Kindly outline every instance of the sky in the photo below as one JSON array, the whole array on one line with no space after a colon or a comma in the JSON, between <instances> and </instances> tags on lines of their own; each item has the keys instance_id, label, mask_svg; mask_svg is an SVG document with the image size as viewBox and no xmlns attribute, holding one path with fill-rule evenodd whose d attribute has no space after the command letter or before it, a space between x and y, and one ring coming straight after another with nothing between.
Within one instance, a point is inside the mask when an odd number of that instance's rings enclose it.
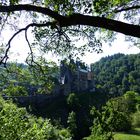
<instances>
[{"instance_id":1,"label":"sky","mask_svg":"<svg viewBox=\"0 0 140 140\"><path fill-rule=\"evenodd\" d=\"M125 36L122 34L118 34L117 37L117 39L113 42L111 46L110 46L107 44L103 44L103 53L101 53L97 54L96 52L91 54L87 53L88 54L84 57L83 58L84 61L88 62L88 64L93 63L98 61L103 57L109 56L115 54L119 53L128 54L135 54L140 53L140 48L139 48L135 46L130 46L130 43L125 41Z\"/></svg>"},{"instance_id":2,"label":"sky","mask_svg":"<svg viewBox=\"0 0 140 140\"><path fill-rule=\"evenodd\" d=\"M118 53L131 54L135 54L140 53L140 48L133 46L134 47L130 47L130 44L127 42L125 42L125 37L124 35L119 33L117 36L117 38L112 44L112 46L110 46L107 44L103 44L102 51L103 49L103 53L101 53L97 54L96 52L92 53L86 53L86 55L82 57L79 58L87 64L90 65L90 64L98 61L103 57L104 57ZM23 33L20 33L20 35L16 36L12 42L12 44L11 42L12 48L9 50L11 51L10 58L11 61L16 61L22 63L26 60L26 56L27 57L29 52L29 48L27 44ZM8 41L11 37L13 34L15 32L10 30L12 29L6 28L3 33L4 34L0 34L0 42L8 42ZM21 28L25 27L26 23L30 22L30 18L27 18L28 14L27 15L23 13L20 17L19 23L17 23L18 27ZM48 60L56 60L56 56L50 55L46 58L48 58ZM123 21L123 13L118 17ZM29 37L31 41L33 40L31 35L29 33L28 39ZM125 22L127 22L126 20Z\"/></svg>"},{"instance_id":3,"label":"sky","mask_svg":"<svg viewBox=\"0 0 140 140\"><path fill-rule=\"evenodd\" d=\"M96 52L92 53L86 53L86 55L82 57L79 58L87 64L90 65L90 64L98 61L103 57L104 57L118 53L131 54L135 54L140 53L140 48L134 46L132 47L131 48L129 43L125 41L125 37L123 34L119 33L118 34L116 38L118 38L113 42L111 46L110 46L107 44L103 44L102 47L103 53L101 53L97 54ZM26 60L26 56L27 57L29 52L29 48L25 39L24 33L20 33L19 35L14 38L11 44L12 48L9 50L11 51L10 58L11 61L16 61L22 63ZM10 28L6 28L2 34L0 34L0 42L8 42L8 41L12 36L15 32L16 31L12 31ZM20 28L18 29L25 27L27 23L30 23L30 18L25 17L29 15L27 15L23 13L20 17L21 17L19 23L14 24L16 25ZM51 60L55 61L56 60L56 56L50 55L46 57L49 59L47 60ZM33 41L33 38L31 34L29 33L31 32L29 29L28 37L31 42ZM122 16L124 15L120 15L121 20L122 18ZM27 21L24 20L26 19ZM82 44L82 41L81 42Z\"/></svg>"},{"instance_id":4,"label":"sky","mask_svg":"<svg viewBox=\"0 0 140 140\"><path fill-rule=\"evenodd\" d=\"M102 46L103 51L102 53L98 53L98 55L96 52L90 53L86 53L86 55L82 57L80 57L81 60L85 62L85 63L89 65L90 64L98 61L103 57L111 55L118 53L131 54L135 54L140 53L140 48L134 46L132 47L131 45L131 48L129 43L124 41L124 35L120 35L122 34L118 35L117 40L115 40L112 44L112 46L110 46L107 44L103 44L103 48ZM12 56L11 57L12 60L18 60L20 62L26 61L25 60L28 54L29 50L29 49L26 43L25 39L21 39L21 37L16 39L12 42L12 44L13 48L12 46L11 52L13 52ZM46 58L48 58L48 60L54 60L54 61L56 60L56 56L50 55Z\"/></svg>"},{"instance_id":5,"label":"sky","mask_svg":"<svg viewBox=\"0 0 140 140\"><path fill-rule=\"evenodd\" d=\"M119 34L118 36L117 34L117 38L112 44L112 46L110 46L107 44L103 44L102 51L103 49L103 53L99 53L97 54L96 52L90 53L86 53L86 55L82 57L79 58L87 64L90 65L90 64L98 61L103 57L109 56L118 53L131 54L135 54L140 53L140 48L134 46L132 47L131 48L129 43L125 41L125 36L123 34ZM24 63L24 60L25 62L27 55L28 57L29 48L24 37L23 38L24 34L22 33L19 34L21 35L16 36L12 42L11 44L12 48L9 50L11 51L10 58L11 61L16 61L20 63ZM7 29L1 37L0 40L1 41L7 42L13 34L13 32L12 31ZM47 56L48 60L51 60L56 61L56 56L50 55ZM29 37L30 41L33 41L32 36L31 38L29 33ZM2 37L3 36L5 37Z\"/></svg>"}]
</instances>

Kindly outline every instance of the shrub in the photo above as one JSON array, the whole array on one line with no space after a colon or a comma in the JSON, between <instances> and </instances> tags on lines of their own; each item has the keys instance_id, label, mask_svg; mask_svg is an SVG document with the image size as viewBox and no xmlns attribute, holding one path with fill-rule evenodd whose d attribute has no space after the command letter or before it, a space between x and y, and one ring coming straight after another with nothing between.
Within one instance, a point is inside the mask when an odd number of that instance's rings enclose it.
<instances>
[{"instance_id":1,"label":"shrub","mask_svg":"<svg viewBox=\"0 0 140 140\"><path fill-rule=\"evenodd\" d=\"M106 115L107 113L107 117L108 125L110 125L110 129L113 131L129 131L131 128L131 117L129 111L129 106L125 99L123 97L120 97L116 98L109 100L104 108L105 108L104 111Z\"/></svg>"},{"instance_id":2,"label":"shrub","mask_svg":"<svg viewBox=\"0 0 140 140\"><path fill-rule=\"evenodd\" d=\"M80 105L79 100L75 93L73 93L69 94L69 96L67 98L67 103L68 107L72 110L76 110L79 109Z\"/></svg>"},{"instance_id":3,"label":"shrub","mask_svg":"<svg viewBox=\"0 0 140 140\"><path fill-rule=\"evenodd\" d=\"M109 118L105 116L105 113L101 112L94 107L93 107L91 111L91 115L93 116L93 126L91 128L91 135L89 137L83 138L86 140L95 140L93 139L98 140L109 140L113 139L113 134L110 128L110 126L107 122L107 118Z\"/></svg>"},{"instance_id":4,"label":"shrub","mask_svg":"<svg viewBox=\"0 0 140 140\"><path fill-rule=\"evenodd\" d=\"M14 84L10 84L7 88L2 91L3 93L9 96L27 96L28 94L28 93L25 87L16 85L16 87Z\"/></svg>"},{"instance_id":5,"label":"shrub","mask_svg":"<svg viewBox=\"0 0 140 140\"><path fill-rule=\"evenodd\" d=\"M69 113L68 120L67 121L68 125L68 129L74 137L75 133L76 134L77 125L76 124L76 113L72 111L72 112Z\"/></svg>"},{"instance_id":6,"label":"shrub","mask_svg":"<svg viewBox=\"0 0 140 140\"><path fill-rule=\"evenodd\" d=\"M130 113L134 113L136 110L136 102L137 104L136 96L139 94L133 91L127 91L124 95L124 99L125 99L129 107L130 108L128 108Z\"/></svg>"},{"instance_id":7,"label":"shrub","mask_svg":"<svg viewBox=\"0 0 140 140\"><path fill-rule=\"evenodd\" d=\"M71 136L68 130L63 128L59 128L58 130L57 126L53 126L48 119L37 118L32 116L28 114L24 108L19 108L11 102L9 101L4 101L0 96L0 139L3 140L16 140L14 139L21 140L62 140L71 140Z\"/></svg>"},{"instance_id":8,"label":"shrub","mask_svg":"<svg viewBox=\"0 0 140 140\"><path fill-rule=\"evenodd\" d=\"M93 107L91 111L91 115L93 116L93 126L91 128L91 135L88 137L83 139L90 140L109 140L113 139L113 132L116 131L127 131L131 129L131 123L130 119L131 119L127 111L124 111L125 108L119 108L120 104L119 104L122 99L120 98L116 98L114 101L114 99L107 102L106 106L103 106L101 111L95 109L97 108Z\"/></svg>"},{"instance_id":9,"label":"shrub","mask_svg":"<svg viewBox=\"0 0 140 140\"><path fill-rule=\"evenodd\" d=\"M132 125L135 127L140 127L140 111L138 111L132 115Z\"/></svg>"}]
</instances>

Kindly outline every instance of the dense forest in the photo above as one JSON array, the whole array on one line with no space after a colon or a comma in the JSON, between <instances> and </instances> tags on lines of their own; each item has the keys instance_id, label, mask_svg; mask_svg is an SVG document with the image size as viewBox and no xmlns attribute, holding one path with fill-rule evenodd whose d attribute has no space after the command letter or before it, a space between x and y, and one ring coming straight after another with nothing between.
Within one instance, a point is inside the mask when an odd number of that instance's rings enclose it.
<instances>
[{"instance_id":1,"label":"dense forest","mask_svg":"<svg viewBox=\"0 0 140 140\"><path fill-rule=\"evenodd\" d=\"M140 54L125 55L120 53L118 54L117 54L103 58L99 61L93 64L92 65L92 69L94 76L97 90L101 90L107 94L115 96L122 95L127 91L134 91L140 93Z\"/></svg>"},{"instance_id":2,"label":"dense forest","mask_svg":"<svg viewBox=\"0 0 140 140\"><path fill-rule=\"evenodd\" d=\"M139 74L140 69L139 65L140 59L140 54L132 55L116 54L102 59L92 65L92 70L94 74L96 90L92 93L87 92L83 93L71 93L67 96L62 95L56 98L52 98L52 100L45 98L46 96L50 97L51 94L47 87L49 85L53 86L57 82L55 77L59 71L59 67L54 63L48 63L48 65L42 67L47 77L46 77L37 71L41 69L29 69L26 65L13 63L9 64L7 69L1 68L1 89L0 93L6 101L0 97L0 132L1 130L0 138L5 139L27 139L48 140L52 139L65 140L91 140L95 139L100 140L110 140L114 138L117 140L118 134L120 132L125 132L140 133L136 131L140 126L140 107ZM27 99L29 97L34 97L34 93L44 96L35 96L37 100L34 102L29 101L28 103L18 102L18 97L23 96ZM13 97L14 104L4 96L9 97L7 96ZM43 97L44 100L40 102L39 99ZM45 80L49 77L49 81ZM47 75L49 71L50 76Z\"/></svg>"}]
</instances>

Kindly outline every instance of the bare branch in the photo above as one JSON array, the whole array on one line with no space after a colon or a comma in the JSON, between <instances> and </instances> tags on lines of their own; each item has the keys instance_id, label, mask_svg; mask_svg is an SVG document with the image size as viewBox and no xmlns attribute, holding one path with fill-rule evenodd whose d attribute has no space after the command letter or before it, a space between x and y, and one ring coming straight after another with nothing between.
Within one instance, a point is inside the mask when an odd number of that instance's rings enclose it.
<instances>
[{"instance_id":1,"label":"bare branch","mask_svg":"<svg viewBox=\"0 0 140 140\"><path fill-rule=\"evenodd\" d=\"M28 25L24 28L23 28L18 31L12 36L8 42L7 46L6 44L7 48L5 52L5 55L1 58L0 63L1 64L7 65L6 64L6 63L9 57L8 58L8 53L11 47L11 43L14 38L20 33L23 31L25 31L25 38L27 42L31 52L32 55L33 53L31 49L31 47L29 41L27 37L27 31L29 28L30 27L35 27L33 26L38 27L51 26L55 24L54 22L49 22L41 24L33 23L32 23Z\"/></svg>"},{"instance_id":2,"label":"bare branch","mask_svg":"<svg viewBox=\"0 0 140 140\"><path fill-rule=\"evenodd\" d=\"M115 13L123 12L124 11L135 10L140 9L140 5L135 5L137 6L125 7L127 8L122 8L118 10L115 10Z\"/></svg>"},{"instance_id":3,"label":"bare branch","mask_svg":"<svg viewBox=\"0 0 140 140\"><path fill-rule=\"evenodd\" d=\"M22 29L21 29L14 34L10 39L8 42L9 43L5 46L8 46L5 52L5 55L1 58L0 63L0 64L4 64L5 67L7 61L9 57L8 58L8 53L11 47L11 41L13 40L15 36L24 30L26 29L24 28Z\"/></svg>"},{"instance_id":4,"label":"bare branch","mask_svg":"<svg viewBox=\"0 0 140 140\"><path fill-rule=\"evenodd\" d=\"M25 38L29 47L30 51L29 57L30 55L31 57L31 64L34 60L33 57L33 53L32 48L28 39L27 34L27 30L25 30Z\"/></svg>"},{"instance_id":5,"label":"bare branch","mask_svg":"<svg viewBox=\"0 0 140 140\"><path fill-rule=\"evenodd\" d=\"M35 65L37 65L39 67L40 71L40 73L41 71L44 76L45 76L44 72L41 65L38 63L34 61L33 51L29 41L28 39L27 32L29 30L25 30L25 38L29 47L30 51L30 53L27 59L26 60L27 64L30 66L35 68L36 69L37 69ZM31 63L28 63L28 59L31 55ZM34 64L33 65L33 63L34 63Z\"/></svg>"},{"instance_id":6,"label":"bare branch","mask_svg":"<svg viewBox=\"0 0 140 140\"><path fill-rule=\"evenodd\" d=\"M7 13L5 20L4 18L4 20L2 26L1 24L0 35L4 27L9 16Z\"/></svg>"}]
</instances>

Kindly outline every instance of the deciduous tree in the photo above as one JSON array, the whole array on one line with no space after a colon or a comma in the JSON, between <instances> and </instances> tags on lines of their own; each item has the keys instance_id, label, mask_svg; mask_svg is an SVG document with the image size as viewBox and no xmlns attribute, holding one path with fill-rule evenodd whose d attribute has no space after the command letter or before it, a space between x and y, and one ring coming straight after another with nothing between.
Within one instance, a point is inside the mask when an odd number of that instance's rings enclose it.
<instances>
[{"instance_id":1,"label":"deciduous tree","mask_svg":"<svg viewBox=\"0 0 140 140\"><path fill-rule=\"evenodd\" d=\"M45 52L49 51L53 51L54 53L66 55L72 52L75 55L80 51L84 52L85 50L92 51L96 51L100 53L103 39L105 41L111 39L111 42L114 38L114 35L118 32L124 34L128 37L135 37L130 39L136 43L134 44L140 44L136 39L140 39L140 33L139 18L138 16L140 8L140 2L137 0L83 0L84 1L76 0L30 0L26 1L20 0L2 0L0 3L0 14L1 30L3 30L9 25L13 27L18 26L20 29L15 32L7 44L7 47L4 54L1 58L0 63L6 63L8 56L9 50L11 47L11 42L19 33L24 32L25 34L25 38L30 49L30 53L29 56L33 62L33 52L32 46L28 38L28 29L32 27L32 30L35 36L36 40L34 43L34 47L37 42L40 46L40 49ZM86 39L86 43L77 48L75 44L81 38ZM23 18L22 14L26 19L27 26L20 28L19 24ZM15 23L18 22L18 24Z\"/></svg>"}]
</instances>

